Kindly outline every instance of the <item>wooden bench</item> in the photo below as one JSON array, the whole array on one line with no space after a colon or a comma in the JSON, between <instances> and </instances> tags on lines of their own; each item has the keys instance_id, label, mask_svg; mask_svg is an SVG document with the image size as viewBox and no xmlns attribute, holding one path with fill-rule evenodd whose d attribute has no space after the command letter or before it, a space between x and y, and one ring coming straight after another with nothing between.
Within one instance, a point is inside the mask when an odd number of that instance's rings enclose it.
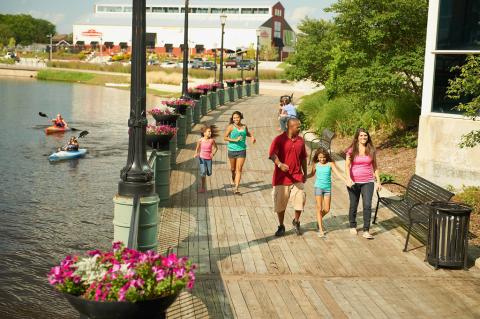
<instances>
[{"instance_id":1,"label":"wooden bench","mask_svg":"<svg viewBox=\"0 0 480 319\"><path fill-rule=\"evenodd\" d=\"M331 143L334 137L335 137L335 133L331 131L328 129L324 129L320 137L315 137L310 141L306 141L305 137L309 134L314 134L312 135L317 136L315 132L308 131L303 134L303 137L305 141L309 143L309 147L311 151L310 153L309 160L309 164L311 164L313 153L314 155L314 149L313 145L315 144L325 149L331 154Z\"/></svg>"},{"instance_id":2,"label":"wooden bench","mask_svg":"<svg viewBox=\"0 0 480 319\"><path fill-rule=\"evenodd\" d=\"M426 234L428 231L428 221L430 210L428 203L432 201L450 201L454 194L447 190L417 175L413 175L407 186L402 185L394 182L385 182L381 185L396 185L405 189L405 194L401 197L381 197L377 190L378 199L373 222L375 224L380 203L382 204L408 223L408 229L405 246L403 251L407 251L408 242L413 224L418 224Z\"/></svg>"}]
</instances>

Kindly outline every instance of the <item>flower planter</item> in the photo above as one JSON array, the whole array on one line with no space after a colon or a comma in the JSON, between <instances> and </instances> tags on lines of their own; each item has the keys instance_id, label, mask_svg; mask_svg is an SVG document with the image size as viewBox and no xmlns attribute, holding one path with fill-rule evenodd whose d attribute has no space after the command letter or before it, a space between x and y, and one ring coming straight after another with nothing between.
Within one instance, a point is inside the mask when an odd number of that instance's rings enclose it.
<instances>
[{"instance_id":1,"label":"flower planter","mask_svg":"<svg viewBox=\"0 0 480 319\"><path fill-rule=\"evenodd\" d=\"M181 104L179 105L173 105L170 107L174 107L177 113L181 114L182 115L186 115L187 109L190 106L186 104Z\"/></svg>"},{"instance_id":2,"label":"flower planter","mask_svg":"<svg viewBox=\"0 0 480 319\"><path fill-rule=\"evenodd\" d=\"M166 311L174 302L177 298L178 294L150 300L142 301L134 303L128 302L104 302L92 301L79 297L68 294L64 294L69 303L80 313L80 318L85 319L91 318L100 319L119 319L142 318L166 318Z\"/></svg>"},{"instance_id":3,"label":"flower planter","mask_svg":"<svg viewBox=\"0 0 480 319\"><path fill-rule=\"evenodd\" d=\"M200 123L200 116L202 104L201 101L196 101L196 104L194 108L193 109L193 123L196 124Z\"/></svg>"},{"instance_id":4,"label":"flower planter","mask_svg":"<svg viewBox=\"0 0 480 319\"><path fill-rule=\"evenodd\" d=\"M152 114L153 117L156 121L158 126L159 125L167 125L175 127L176 126L176 122L179 116L179 114L167 114L169 115L163 114Z\"/></svg>"},{"instance_id":5,"label":"flower planter","mask_svg":"<svg viewBox=\"0 0 480 319\"><path fill-rule=\"evenodd\" d=\"M190 97L196 100L199 100L201 95L203 94L203 91L199 92L201 91L191 91L193 92L188 92L189 97Z\"/></svg>"},{"instance_id":6,"label":"flower planter","mask_svg":"<svg viewBox=\"0 0 480 319\"><path fill-rule=\"evenodd\" d=\"M245 83L247 84L251 84L252 83L252 79L245 79Z\"/></svg>"},{"instance_id":7,"label":"flower planter","mask_svg":"<svg viewBox=\"0 0 480 319\"><path fill-rule=\"evenodd\" d=\"M230 102L234 102L235 100L235 88L233 87L229 87L228 89L227 87L228 99Z\"/></svg>"},{"instance_id":8,"label":"flower planter","mask_svg":"<svg viewBox=\"0 0 480 319\"><path fill-rule=\"evenodd\" d=\"M246 96L250 97L251 95L251 84L247 82L248 84L245 85L246 92Z\"/></svg>"},{"instance_id":9,"label":"flower planter","mask_svg":"<svg viewBox=\"0 0 480 319\"><path fill-rule=\"evenodd\" d=\"M227 82L227 87L234 87L236 83L237 82L228 82L227 80L226 84Z\"/></svg>"},{"instance_id":10,"label":"flower planter","mask_svg":"<svg viewBox=\"0 0 480 319\"><path fill-rule=\"evenodd\" d=\"M236 88L237 98L240 99L243 97L243 85L239 85L237 84Z\"/></svg>"},{"instance_id":11,"label":"flower planter","mask_svg":"<svg viewBox=\"0 0 480 319\"><path fill-rule=\"evenodd\" d=\"M236 83L237 86L243 85L243 80L237 80Z\"/></svg>"},{"instance_id":12,"label":"flower planter","mask_svg":"<svg viewBox=\"0 0 480 319\"><path fill-rule=\"evenodd\" d=\"M208 100L206 95L202 95L201 100L201 116L205 116L207 113L207 106Z\"/></svg>"},{"instance_id":13,"label":"flower planter","mask_svg":"<svg viewBox=\"0 0 480 319\"><path fill-rule=\"evenodd\" d=\"M169 142L173 135L148 135L147 133L146 138L146 145L158 150L169 150Z\"/></svg>"}]
</instances>

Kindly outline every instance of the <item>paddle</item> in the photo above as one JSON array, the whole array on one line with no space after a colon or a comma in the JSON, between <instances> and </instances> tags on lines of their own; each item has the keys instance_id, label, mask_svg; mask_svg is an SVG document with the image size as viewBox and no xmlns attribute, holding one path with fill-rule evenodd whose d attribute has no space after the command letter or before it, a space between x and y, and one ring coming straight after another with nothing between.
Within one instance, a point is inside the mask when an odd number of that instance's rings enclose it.
<instances>
[{"instance_id":1,"label":"paddle","mask_svg":"<svg viewBox=\"0 0 480 319\"><path fill-rule=\"evenodd\" d=\"M38 112L38 115L42 117L47 118L49 119L48 115L42 112ZM71 127L68 127L73 131L79 131L79 129Z\"/></svg>"}]
</instances>

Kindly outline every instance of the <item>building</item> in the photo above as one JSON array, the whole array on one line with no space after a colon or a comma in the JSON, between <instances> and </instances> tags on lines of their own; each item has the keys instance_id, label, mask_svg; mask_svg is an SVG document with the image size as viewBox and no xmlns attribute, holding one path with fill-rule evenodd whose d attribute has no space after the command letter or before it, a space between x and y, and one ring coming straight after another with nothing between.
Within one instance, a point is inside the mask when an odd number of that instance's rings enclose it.
<instances>
[{"instance_id":1,"label":"building","mask_svg":"<svg viewBox=\"0 0 480 319\"><path fill-rule=\"evenodd\" d=\"M460 187L464 185L480 185L480 147L460 149L458 145L462 135L471 131L480 129L480 121L474 121L461 115L458 111L451 109L459 102L450 100L446 96L446 91L449 79L453 79L456 74L450 69L454 66L463 65L468 54L480 55L480 1L462 0L429 0L429 8L423 87L422 108L419 129L419 136L416 166L416 173L443 186L449 185Z\"/></svg>"},{"instance_id":2,"label":"building","mask_svg":"<svg viewBox=\"0 0 480 319\"><path fill-rule=\"evenodd\" d=\"M220 47L221 35L220 15L227 15L225 29L224 48L232 50L246 49L257 44L257 30L261 30L260 45L270 44L278 48L284 58L292 51L295 41L295 34L293 30L285 19L285 9L280 2L267 0L252 1L252 0L234 2L229 0L210 2L198 0L190 1L189 30L189 47L193 53L200 53L211 48ZM73 40L78 45L90 45L96 48L100 43L113 49L127 49L131 44L131 2L122 0L112 1L106 0L94 5L94 13L73 25ZM147 0L147 45L159 53L167 53L177 56L181 54L183 46L184 12L185 12L184 1L174 0Z\"/></svg>"}]
</instances>

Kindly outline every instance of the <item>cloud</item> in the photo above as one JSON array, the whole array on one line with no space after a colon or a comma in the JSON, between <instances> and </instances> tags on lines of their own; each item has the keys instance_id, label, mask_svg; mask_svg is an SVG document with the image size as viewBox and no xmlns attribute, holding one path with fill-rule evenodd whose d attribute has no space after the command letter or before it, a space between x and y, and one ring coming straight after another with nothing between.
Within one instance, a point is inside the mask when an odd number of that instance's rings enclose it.
<instances>
[{"instance_id":1,"label":"cloud","mask_svg":"<svg viewBox=\"0 0 480 319\"><path fill-rule=\"evenodd\" d=\"M317 10L317 8L306 6L302 6L304 7L299 7L295 8L290 16L290 19L296 22L298 22L308 16L313 16Z\"/></svg>"}]
</instances>

